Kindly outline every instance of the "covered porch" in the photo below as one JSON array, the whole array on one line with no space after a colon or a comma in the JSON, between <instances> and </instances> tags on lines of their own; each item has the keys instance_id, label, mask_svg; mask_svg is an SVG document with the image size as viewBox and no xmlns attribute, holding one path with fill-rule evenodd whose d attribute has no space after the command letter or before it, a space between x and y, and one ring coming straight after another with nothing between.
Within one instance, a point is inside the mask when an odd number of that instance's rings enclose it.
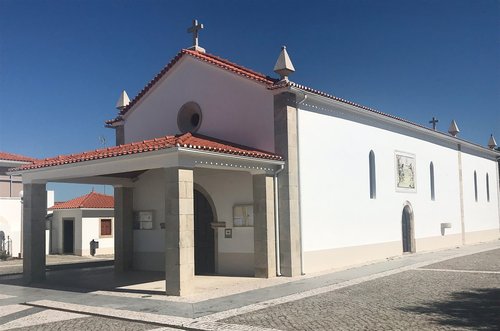
<instances>
[{"instance_id":1,"label":"covered porch","mask_svg":"<svg viewBox=\"0 0 500 331\"><path fill-rule=\"evenodd\" d=\"M46 183L53 182L99 184L112 185L114 189L115 207L114 241L115 261L114 267L115 273L124 273L131 270L159 271L164 273L166 295L187 296L196 290L194 278L195 274L249 276L260 278L275 277L277 268L275 201L275 176L285 164L281 158L273 154L185 134L124 145L78 154L42 160L37 163L19 168L14 172L23 174L24 197L23 240L24 249L23 274L27 283L45 280L45 250Z\"/></svg>"}]
</instances>

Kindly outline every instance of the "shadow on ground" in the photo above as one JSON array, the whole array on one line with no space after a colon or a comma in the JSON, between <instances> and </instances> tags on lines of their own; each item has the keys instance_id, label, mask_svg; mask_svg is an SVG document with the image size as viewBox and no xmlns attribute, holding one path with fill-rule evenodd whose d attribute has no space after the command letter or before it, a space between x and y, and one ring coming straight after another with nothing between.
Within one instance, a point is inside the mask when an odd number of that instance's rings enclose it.
<instances>
[{"instance_id":1,"label":"shadow on ground","mask_svg":"<svg viewBox=\"0 0 500 331\"><path fill-rule=\"evenodd\" d=\"M144 294L148 295L153 294L164 294L164 290L158 289L147 290L137 289L122 289L122 287L138 284L164 280L165 276L163 272L130 271L123 273L114 273L114 261L98 261L94 262L74 263L69 264L48 266L46 268L46 281L25 285L21 274L4 275L0 276L0 284L23 286L38 288L61 290L84 293L100 290L120 292L130 292Z\"/></svg>"},{"instance_id":2,"label":"shadow on ground","mask_svg":"<svg viewBox=\"0 0 500 331\"><path fill-rule=\"evenodd\" d=\"M478 330L500 330L500 288L484 288L482 289L473 289L469 291L457 292L452 293L450 299L446 301L438 301L430 302L417 306L402 308L402 310L409 312L433 316L435 322L444 326L461 327L469 327Z\"/></svg>"}]
</instances>

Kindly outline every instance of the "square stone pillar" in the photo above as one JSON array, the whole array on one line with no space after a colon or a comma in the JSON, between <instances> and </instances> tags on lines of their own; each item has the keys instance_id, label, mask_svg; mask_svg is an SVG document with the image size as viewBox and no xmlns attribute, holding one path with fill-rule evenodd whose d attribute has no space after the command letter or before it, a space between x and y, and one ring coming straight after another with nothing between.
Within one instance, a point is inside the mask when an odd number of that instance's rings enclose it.
<instances>
[{"instance_id":1,"label":"square stone pillar","mask_svg":"<svg viewBox=\"0 0 500 331\"><path fill-rule=\"evenodd\" d=\"M276 277L275 237L274 218L274 182L272 176L262 175L253 175L253 194L254 226L254 251L255 277L262 278Z\"/></svg>"},{"instance_id":2,"label":"square stone pillar","mask_svg":"<svg viewBox=\"0 0 500 331\"><path fill-rule=\"evenodd\" d=\"M279 202L280 262L281 274L284 276L296 276L301 275L300 219L299 213L298 146L296 97L294 93L285 92L274 96L274 125L275 153L284 157L286 162L283 171L278 175L279 182L278 186L279 196Z\"/></svg>"},{"instance_id":3,"label":"square stone pillar","mask_svg":"<svg viewBox=\"0 0 500 331\"><path fill-rule=\"evenodd\" d=\"M45 280L45 267L46 263L45 248L45 233L46 223L45 218L47 214L47 196L45 184L23 184L23 218L22 222L23 248L23 276L25 283L30 283Z\"/></svg>"},{"instance_id":4,"label":"square stone pillar","mask_svg":"<svg viewBox=\"0 0 500 331\"><path fill-rule=\"evenodd\" d=\"M132 269L133 263L133 188L123 187L114 187L114 197L115 205L114 209L115 225L114 248L115 254L115 259L114 266L115 272L123 272Z\"/></svg>"},{"instance_id":5,"label":"square stone pillar","mask_svg":"<svg viewBox=\"0 0 500 331\"><path fill-rule=\"evenodd\" d=\"M165 234L166 238L165 247L166 294L171 295L182 296L191 293L194 289L194 202L193 179L193 169L165 168Z\"/></svg>"}]
</instances>

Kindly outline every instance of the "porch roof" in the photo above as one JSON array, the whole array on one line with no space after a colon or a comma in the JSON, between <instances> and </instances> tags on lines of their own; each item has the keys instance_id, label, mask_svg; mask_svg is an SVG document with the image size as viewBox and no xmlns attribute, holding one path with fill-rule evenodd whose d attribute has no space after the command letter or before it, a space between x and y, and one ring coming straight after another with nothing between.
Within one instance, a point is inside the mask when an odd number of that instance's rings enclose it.
<instances>
[{"instance_id":1,"label":"porch roof","mask_svg":"<svg viewBox=\"0 0 500 331\"><path fill-rule=\"evenodd\" d=\"M209 137L188 133L179 135L167 136L136 142L79 153L78 154L62 155L33 161L33 163L23 165L19 167L11 169L12 172L52 167L62 165L116 157L133 154L145 153L177 147L182 147L188 149L209 151L217 153L234 155L246 157L280 161L284 159L281 156L268 152L258 150Z\"/></svg>"}]
</instances>

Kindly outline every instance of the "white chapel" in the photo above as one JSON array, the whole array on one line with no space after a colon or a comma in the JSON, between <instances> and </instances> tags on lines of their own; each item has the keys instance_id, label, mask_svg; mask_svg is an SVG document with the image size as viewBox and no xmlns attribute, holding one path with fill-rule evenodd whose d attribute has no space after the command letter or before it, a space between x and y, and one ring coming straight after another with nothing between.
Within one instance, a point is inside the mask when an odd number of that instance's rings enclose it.
<instances>
[{"instance_id":1,"label":"white chapel","mask_svg":"<svg viewBox=\"0 0 500 331\"><path fill-rule=\"evenodd\" d=\"M417 252L453 247L497 239L500 235L499 199L499 154L493 136L486 147L461 139L458 126L454 121L448 132L441 132L334 96L291 81L295 69L286 48L282 48L274 68L276 75L270 77L206 52L198 43L198 32L203 26L195 21L192 28L194 46L182 50L132 99L123 91L117 105L118 115L105 124L116 131L116 146L40 160L15 168L12 173L22 174L24 194L24 276L28 282L45 278L43 220L46 214L46 182L88 183L114 185L114 221L115 270L120 273L131 269L165 271L167 295L186 295L193 291L193 277L199 274L252 276L256 277L297 276Z\"/></svg>"}]
</instances>

